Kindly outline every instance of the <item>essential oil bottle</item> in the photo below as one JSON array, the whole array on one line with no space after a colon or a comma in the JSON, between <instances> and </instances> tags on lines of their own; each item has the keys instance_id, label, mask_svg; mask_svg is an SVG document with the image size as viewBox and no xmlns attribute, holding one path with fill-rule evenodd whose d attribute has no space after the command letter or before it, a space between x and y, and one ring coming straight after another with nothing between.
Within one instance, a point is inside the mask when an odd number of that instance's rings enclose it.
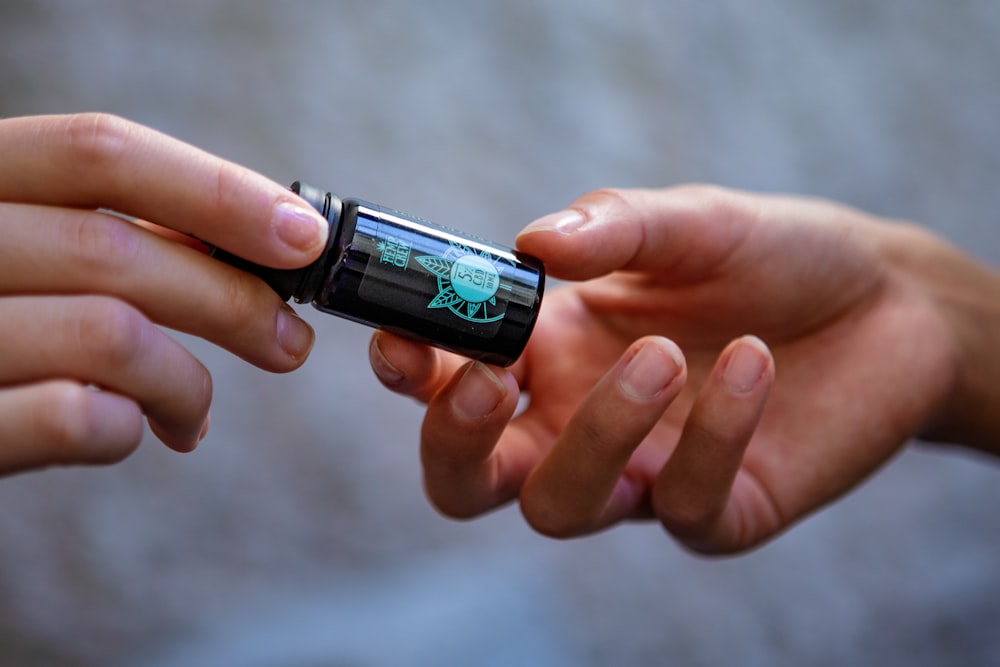
<instances>
[{"instance_id":1,"label":"essential oil bottle","mask_svg":"<svg viewBox=\"0 0 1000 667\"><path fill-rule=\"evenodd\" d=\"M291 187L330 222L329 242L319 260L302 269L280 270L253 264L221 250L213 249L213 256L261 277L284 299L311 303L319 310L414 339L468 357L503 366L513 363L523 351L538 315L544 287L544 269L539 259L381 206L356 199L340 199L331 193L296 181Z\"/></svg>"}]
</instances>

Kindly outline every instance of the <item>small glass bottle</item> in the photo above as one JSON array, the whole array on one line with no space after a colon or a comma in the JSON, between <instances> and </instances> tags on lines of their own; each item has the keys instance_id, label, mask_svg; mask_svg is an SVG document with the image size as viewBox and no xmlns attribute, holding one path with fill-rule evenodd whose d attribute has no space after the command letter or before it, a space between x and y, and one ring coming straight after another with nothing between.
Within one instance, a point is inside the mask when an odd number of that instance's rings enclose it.
<instances>
[{"instance_id":1,"label":"small glass bottle","mask_svg":"<svg viewBox=\"0 0 1000 667\"><path fill-rule=\"evenodd\" d=\"M317 261L302 269L280 270L257 265L215 248L212 256L263 278L282 298L311 303L319 310L414 339L467 357L502 366L512 364L522 353L538 315L544 287L544 269L539 259L378 205L354 199L340 199L331 193L296 181L291 188L314 207L331 223L327 247Z\"/></svg>"}]
</instances>

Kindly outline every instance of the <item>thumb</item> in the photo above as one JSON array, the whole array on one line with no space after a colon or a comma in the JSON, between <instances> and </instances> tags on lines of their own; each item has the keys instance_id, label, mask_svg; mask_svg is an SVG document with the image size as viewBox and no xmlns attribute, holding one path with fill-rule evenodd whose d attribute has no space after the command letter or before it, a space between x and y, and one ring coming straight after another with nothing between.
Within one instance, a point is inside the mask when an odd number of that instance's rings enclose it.
<instances>
[{"instance_id":1,"label":"thumb","mask_svg":"<svg viewBox=\"0 0 1000 667\"><path fill-rule=\"evenodd\" d=\"M553 277L571 280L585 280L620 270L656 272L668 278L668 282L699 279L729 255L748 231L755 217L754 195L711 186L691 185L659 190L635 189L604 189L591 192L581 197L564 210L542 217L528 225L517 237L518 248L541 259Z\"/></svg>"}]
</instances>

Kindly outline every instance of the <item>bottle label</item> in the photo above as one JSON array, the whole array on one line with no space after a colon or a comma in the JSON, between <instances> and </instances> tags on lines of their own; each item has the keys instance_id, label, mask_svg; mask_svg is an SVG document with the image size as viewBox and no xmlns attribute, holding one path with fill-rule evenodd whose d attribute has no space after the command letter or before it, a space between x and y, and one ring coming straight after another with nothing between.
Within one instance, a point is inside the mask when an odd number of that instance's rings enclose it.
<instances>
[{"instance_id":1,"label":"bottle label","mask_svg":"<svg viewBox=\"0 0 1000 667\"><path fill-rule=\"evenodd\" d=\"M392 211L373 206L359 208L353 245L369 257L358 293L364 300L455 329L471 327L479 337L492 337L499 331L511 294L515 263L502 248L486 247L467 237L463 238L447 229L424 221L414 220Z\"/></svg>"},{"instance_id":2,"label":"bottle label","mask_svg":"<svg viewBox=\"0 0 1000 667\"><path fill-rule=\"evenodd\" d=\"M452 241L444 256L420 256L415 259L428 271L437 277L438 292L426 307L431 308L447 308L455 315L471 322L493 322L501 319L505 316L506 299L498 299L497 294L502 289L510 290L509 285L502 285L501 276L504 269L503 260L494 257L487 251L476 252L467 246Z\"/></svg>"}]
</instances>

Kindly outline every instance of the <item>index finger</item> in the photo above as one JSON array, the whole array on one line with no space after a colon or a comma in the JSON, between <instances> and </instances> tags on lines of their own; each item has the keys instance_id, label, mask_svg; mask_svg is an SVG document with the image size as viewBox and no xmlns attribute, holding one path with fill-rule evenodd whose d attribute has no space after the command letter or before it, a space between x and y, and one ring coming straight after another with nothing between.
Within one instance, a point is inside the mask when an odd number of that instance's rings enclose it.
<instances>
[{"instance_id":1,"label":"index finger","mask_svg":"<svg viewBox=\"0 0 1000 667\"><path fill-rule=\"evenodd\" d=\"M4 157L0 164L0 201L87 208L104 208L141 218L198 238L254 262L280 268L296 268L316 259L326 243L329 225L312 207L286 188L258 174L154 130L108 114L90 113L65 116L38 116L0 120L0 144Z\"/></svg>"}]
</instances>

